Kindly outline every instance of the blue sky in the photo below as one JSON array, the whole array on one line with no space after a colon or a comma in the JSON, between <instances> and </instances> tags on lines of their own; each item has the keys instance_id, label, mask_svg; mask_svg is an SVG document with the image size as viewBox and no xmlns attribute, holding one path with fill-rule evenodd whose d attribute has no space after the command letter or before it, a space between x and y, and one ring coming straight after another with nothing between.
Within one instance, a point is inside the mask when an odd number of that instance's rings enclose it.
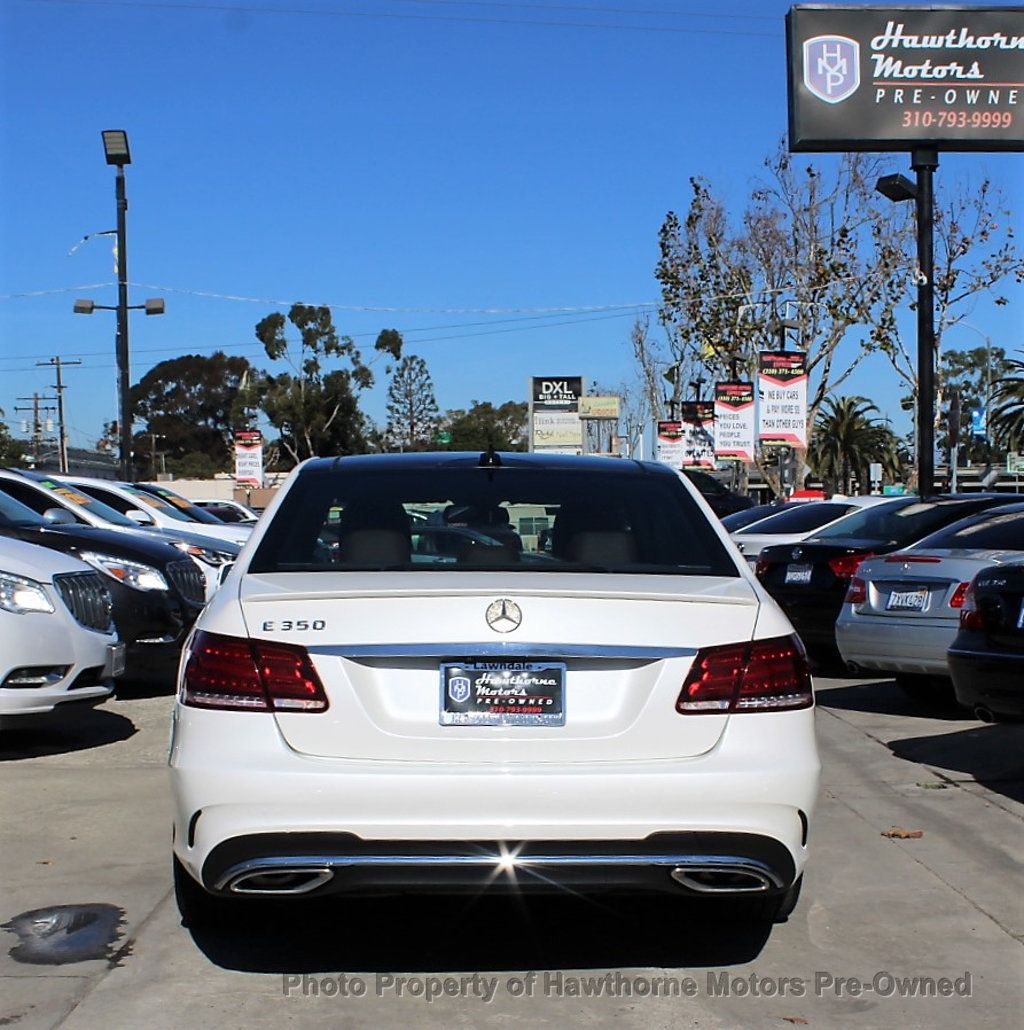
<instances>
[{"instance_id":1,"label":"blue sky","mask_svg":"<svg viewBox=\"0 0 1024 1030\"><path fill-rule=\"evenodd\" d=\"M53 372L35 365L54 356L83 362L65 372L67 414L72 445L91 446L116 410L113 312L73 316L76 296L116 303L111 240L101 236L68 253L83 235L115 227L114 174L104 162L99 130L126 128L134 157L127 171L130 300L165 297L165 317L131 316L132 382L162 359L220 349L268 366L253 331L258 319L297 300L334 305L336 326L369 348L381 327L402 330L407 349L428 361L441 408L526 398L528 376L576 374L613 386L633 375L628 336L638 305L657 302L657 233L667 211L686 208L689 176L705 175L737 210L786 127L784 16L790 4L768 0L581 0L466 3L446 0L0 0L0 216L0 406L17 437L23 396L52 393ZM993 177L1013 205L1016 237L1024 241L1024 154L941 155L939 187ZM947 345L972 348L988 337L1010 350L1021 345L1024 287L1006 287L1012 305L998 310L985 295ZM843 391L867 394L904 430L897 380L880 357L846 383ZM362 406L378 422L384 418L386 382L382 374ZM907 154L892 154L891 171L909 173Z\"/></svg>"}]
</instances>

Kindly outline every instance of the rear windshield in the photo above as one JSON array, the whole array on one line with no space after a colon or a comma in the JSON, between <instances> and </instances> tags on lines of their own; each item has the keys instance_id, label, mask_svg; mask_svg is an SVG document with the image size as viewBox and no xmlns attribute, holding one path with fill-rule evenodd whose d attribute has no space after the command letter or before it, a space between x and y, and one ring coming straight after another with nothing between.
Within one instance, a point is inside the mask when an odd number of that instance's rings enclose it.
<instances>
[{"instance_id":1,"label":"rear windshield","mask_svg":"<svg viewBox=\"0 0 1024 1030\"><path fill-rule=\"evenodd\" d=\"M720 520L722 524L730 533L735 532L753 523L796 506L795 504L785 503L759 505L726 515Z\"/></svg>"},{"instance_id":2,"label":"rear windshield","mask_svg":"<svg viewBox=\"0 0 1024 1030\"><path fill-rule=\"evenodd\" d=\"M971 519L968 524L959 523L932 534L918 543L917 548L1002 550L1024 550L1024 510L1009 512L993 513Z\"/></svg>"},{"instance_id":3,"label":"rear windshield","mask_svg":"<svg viewBox=\"0 0 1024 1030\"><path fill-rule=\"evenodd\" d=\"M735 562L683 484L673 477L588 470L452 467L421 469L345 470L328 466L305 471L283 499L248 568L254 572L414 570L489 570L739 576Z\"/></svg>"},{"instance_id":4,"label":"rear windshield","mask_svg":"<svg viewBox=\"0 0 1024 1030\"><path fill-rule=\"evenodd\" d=\"M806 532L819 528L853 510L855 507L844 503L813 502L800 504L771 516L750 527L747 531L752 534L769 533L795 533Z\"/></svg>"},{"instance_id":5,"label":"rear windshield","mask_svg":"<svg viewBox=\"0 0 1024 1030\"><path fill-rule=\"evenodd\" d=\"M967 500L942 499L921 501L910 499L877 505L852 513L834 524L815 533L814 539L854 538L899 546L917 540L938 529L977 511L997 504L996 500L980 498Z\"/></svg>"}]
</instances>

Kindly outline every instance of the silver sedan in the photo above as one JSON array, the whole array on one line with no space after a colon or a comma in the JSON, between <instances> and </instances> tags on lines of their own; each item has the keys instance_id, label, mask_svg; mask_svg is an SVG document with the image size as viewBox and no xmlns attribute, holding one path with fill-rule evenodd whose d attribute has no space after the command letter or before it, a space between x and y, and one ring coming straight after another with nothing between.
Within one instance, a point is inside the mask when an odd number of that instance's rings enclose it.
<instances>
[{"instance_id":1,"label":"silver sedan","mask_svg":"<svg viewBox=\"0 0 1024 1030\"><path fill-rule=\"evenodd\" d=\"M971 580L980 569L1024 558L1024 503L1015 503L972 515L927 537L907 549L861 563L836 623L836 640L843 659L852 669L895 673L896 683L914 697L932 697L949 692L946 652L957 632L960 612Z\"/></svg>"}]
</instances>

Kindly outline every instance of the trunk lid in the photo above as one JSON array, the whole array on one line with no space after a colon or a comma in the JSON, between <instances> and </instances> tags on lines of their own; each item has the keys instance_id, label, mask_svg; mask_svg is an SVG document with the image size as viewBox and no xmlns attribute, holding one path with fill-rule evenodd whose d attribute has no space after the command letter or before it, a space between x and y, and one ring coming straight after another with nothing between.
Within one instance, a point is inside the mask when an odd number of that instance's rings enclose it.
<instances>
[{"instance_id":1,"label":"trunk lid","mask_svg":"<svg viewBox=\"0 0 1024 1030\"><path fill-rule=\"evenodd\" d=\"M319 714L276 712L275 717L288 746L306 755L367 760L487 764L645 760L702 755L715 746L725 727L727 715L680 716L675 711L676 700L697 648L751 639L760 604L751 584L743 578L431 572L427 584L423 574L398 572L355 578L341 574L260 574L244 577L241 599L249 636L305 645L328 694L329 709ZM448 663L523 661L531 658L564 665L564 725L441 725L441 665ZM495 601L511 601L521 615L520 625L499 634L487 623L486 612Z\"/></svg>"}]
</instances>

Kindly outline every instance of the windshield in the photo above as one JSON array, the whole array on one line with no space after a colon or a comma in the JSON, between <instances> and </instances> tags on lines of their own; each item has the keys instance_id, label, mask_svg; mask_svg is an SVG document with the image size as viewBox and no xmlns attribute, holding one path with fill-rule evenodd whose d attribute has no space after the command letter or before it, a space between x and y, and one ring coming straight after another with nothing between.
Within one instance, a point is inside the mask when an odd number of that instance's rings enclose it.
<instances>
[{"instance_id":1,"label":"windshield","mask_svg":"<svg viewBox=\"0 0 1024 1030\"><path fill-rule=\"evenodd\" d=\"M210 513L170 490L149 484L141 484L137 486L126 487L133 493L149 501L154 497L164 501L178 513L187 517L189 521L194 521L212 525L224 525L223 521Z\"/></svg>"},{"instance_id":2,"label":"windshield","mask_svg":"<svg viewBox=\"0 0 1024 1030\"><path fill-rule=\"evenodd\" d=\"M980 508L994 505L995 501L982 498L967 500L940 499L923 501L908 497L892 503L883 503L854 512L832 525L814 534L813 540L827 540L839 538L854 538L899 546L919 539L943 526Z\"/></svg>"},{"instance_id":3,"label":"windshield","mask_svg":"<svg viewBox=\"0 0 1024 1030\"><path fill-rule=\"evenodd\" d=\"M730 532L736 532L745 527L796 505L788 503L772 503L759 505L726 515L721 520L722 525Z\"/></svg>"},{"instance_id":4,"label":"windshield","mask_svg":"<svg viewBox=\"0 0 1024 1030\"><path fill-rule=\"evenodd\" d=\"M44 519L25 505L11 497L0 489L0 525L22 525L43 526L47 525Z\"/></svg>"},{"instance_id":5,"label":"windshield","mask_svg":"<svg viewBox=\"0 0 1024 1030\"><path fill-rule=\"evenodd\" d=\"M800 503L765 519L745 531L751 534L782 534L807 532L819 528L853 510L853 506L843 503L820 502Z\"/></svg>"},{"instance_id":6,"label":"windshield","mask_svg":"<svg viewBox=\"0 0 1024 1030\"><path fill-rule=\"evenodd\" d=\"M121 513L96 498L75 489L66 484L48 479L35 479L35 485L52 493L61 498L85 509L98 518L111 524L128 528L139 529L138 524Z\"/></svg>"},{"instance_id":7,"label":"windshield","mask_svg":"<svg viewBox=\"0 0 1024 1030\"><path fill-rule=\"evenodd\" d=\"M919 541L915 548L1001 550L1024 550L1024 508L1012 511L995 511L956 523Z\"/></svg>"},{"instance_id":8,"label":"windshield","mask_svg":"<svg viewBox=\"0 0 1024 1030\"><path fill-rule=\"evenodd\" d=\"M476 467L345 471L331 467L306 471L288 491L250 565L252 572L404 570L408 571L501 569L511 572L623 572L645 574L738 576L739 572L723 544L682 483L674 477L556 469L505 469L496 473Z\"/></svg>"},{"instance_id":9,"label":"windshield","mask_svg":"<svg viewBox=\"0 0 1024 1030\"><path fill-rule=\"evenodd\" d=\"M157 510L162 514L182 522L193 523L200 521L191 517L188 513L173 505L163 498L159 496L131 486L123 485L122 488L145 505Z\"/></svg>"}]
</instances>

